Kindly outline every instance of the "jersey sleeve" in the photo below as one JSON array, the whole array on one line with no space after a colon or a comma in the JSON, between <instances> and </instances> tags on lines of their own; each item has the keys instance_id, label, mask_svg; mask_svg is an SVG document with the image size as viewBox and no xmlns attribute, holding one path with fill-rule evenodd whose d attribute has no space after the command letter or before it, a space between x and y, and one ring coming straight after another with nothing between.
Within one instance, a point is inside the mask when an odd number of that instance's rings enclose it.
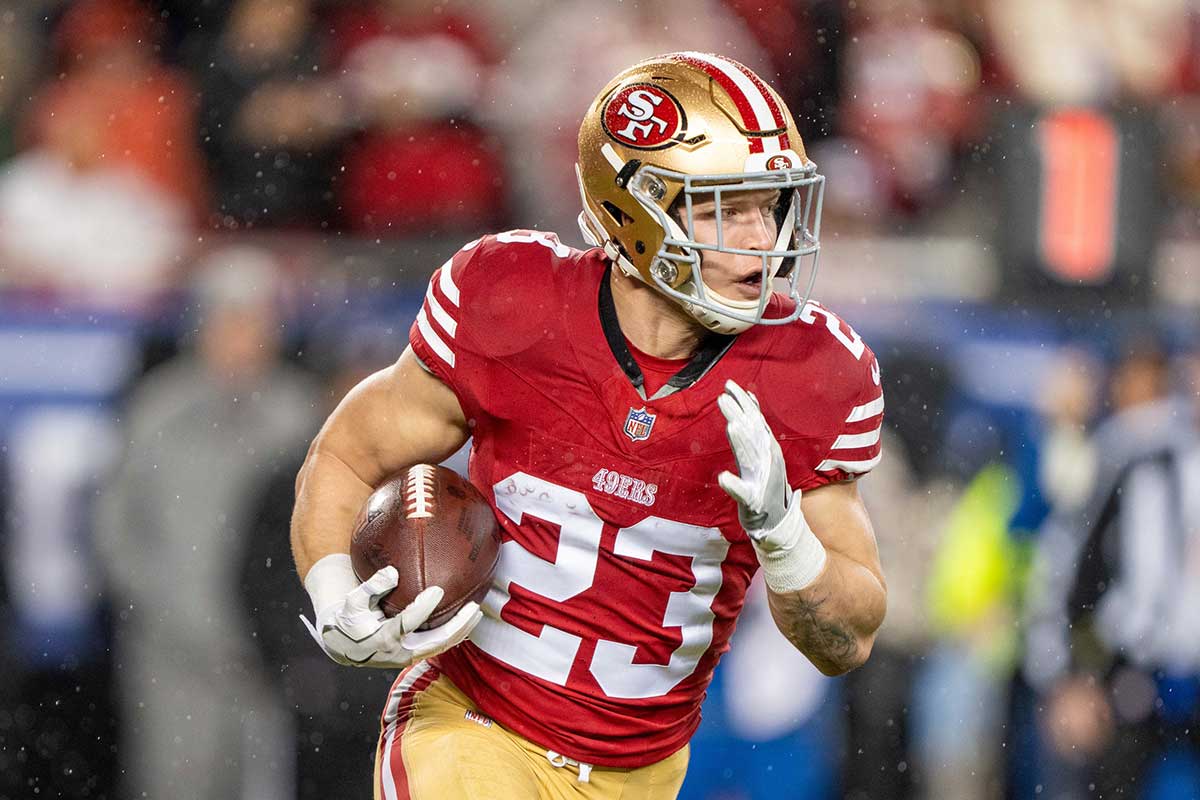
<instances>
[{"instance_id":1,"label":"jersey sleeve","mask_svg":"<svg viewBox=\"0 0 1200 800\"><path fill-rule=\"evenodd\" d=\"M880 371L875 355L851 326L831 311L813 302L796 323L793 344L770 370L771 383L782 388L773 393L774 429L788 465L790 485L803 491L860 477L879 464L881 453L880 439L884 408Z\"/></svg>"},{"instance_id":2,"label":"jersey sleeve","mask_svg":"<svg viewBox=\"0 0 1200 800\"><path fill-rule=\"evenodd\" d=\"M806 488L853 479L862 476L876 466L881 460L881 433L885 405L878 363L873 353L867 348L862 359L866 367L862 372L863 381L857 393L847 402L840 404L843 415L839 417L842 421L822 459L816 466Z\"/></svg>"},{"instance_id":3,"label":"jersey sleeve","mask_svg":"<svg viewBox=\"0 0 1200 800\"><path fill-rule=\"evenodd\" d=\"M471 380L471 369L463 363L470 360L473 351L471 333L473 323L468 302L477 292L478 261L484 250L483 238L467 244L435 271L430 280L423 302L409 333L409 343L425 368L453 390L458 397L465 413L471 416L477 407L476 392Z\"/></svg>"},{"instance_id":4,"label":"jersey sleeve","mask_svg":"<svg viewBox=\"0 0 1200 800\"><path fill-rule=\"evenodd\" d=\"M496 390L494 383L504 374L494 367L543 339L546 315L559 308L552 300L552 278L574 253L550 232L516 230L485 236L464 246L432 275L420 310L408 334L411 347L426 368L454 391L469 419L479 419L494 405Z\"/></svg>"}]
</instances>

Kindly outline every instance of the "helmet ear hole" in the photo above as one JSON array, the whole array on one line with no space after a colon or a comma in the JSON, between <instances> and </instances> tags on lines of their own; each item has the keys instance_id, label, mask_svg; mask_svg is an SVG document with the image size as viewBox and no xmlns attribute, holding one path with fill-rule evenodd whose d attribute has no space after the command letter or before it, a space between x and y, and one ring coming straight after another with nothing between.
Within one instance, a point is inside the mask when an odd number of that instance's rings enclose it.
<instances>
[{"instance_id":1,"label":"helmet ear hole","mask_svg":"<svg viewBox=\"0 0 1200 800\"><path fill-rule=\"evenodd\" d=\"M602 201L600 205L613 221L620 227L621 227L633 221L632 217L623 211L613 203L609 201Z\"/></svg>"}]
</instances>

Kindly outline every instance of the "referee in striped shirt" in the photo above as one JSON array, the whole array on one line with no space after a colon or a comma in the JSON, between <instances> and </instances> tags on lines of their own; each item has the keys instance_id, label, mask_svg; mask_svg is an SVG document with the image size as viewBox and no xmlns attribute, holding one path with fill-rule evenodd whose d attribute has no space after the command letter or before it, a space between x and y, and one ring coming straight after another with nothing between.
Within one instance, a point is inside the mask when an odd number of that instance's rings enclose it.
<instances>
[{"instance_id":1,"label":"referee in striped shirt","mask_svg":"<svg viewBox=\"0 0 1200 800\"><path fill-rule=\"evenodd\" d=\"M1032 584L1031 619L1027 633L1026 678L1043 694L1045 732L1063 763L1076 766L1090 797L1135 797L1158 755L1181 746L1200 757L1200 679L1200 432L1196 396L1171 395L1169 363L1160 348L1142 343L1127 350L1115 366L1110 381L1110 400L1115 413L1098 429L1093 439L1099 463L1091 494L1080 506L1056 509L1043 530Z\"/></svg>"}]
</instances>

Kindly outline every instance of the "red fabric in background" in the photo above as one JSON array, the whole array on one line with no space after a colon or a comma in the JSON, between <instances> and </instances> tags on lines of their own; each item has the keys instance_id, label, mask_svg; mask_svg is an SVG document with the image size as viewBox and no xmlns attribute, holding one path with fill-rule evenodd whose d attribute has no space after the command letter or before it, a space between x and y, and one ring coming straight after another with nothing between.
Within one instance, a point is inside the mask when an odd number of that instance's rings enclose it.
<instances>
[{"instance_id":1,"label":"red fabric in background","mask_svg":"<svg viewBox=\"0 0 1200 800\"><path fill-rule=\"evenodd\" d=\"M499 141L469 119L449 118L413 120L389 126L385 123L372 124L345 153L343 176L336 183L344 221L349 229L375 235L403 235L427 233L432 230L477 229L503 222L507 192L504 162ZM356 50L378 39L418 40L445 35L467 47L483 66L492 64L499 58L481 21L465 15L416 10L393 11L383 8L351 7L332 10L326 17L334 63L346 64Z\"/></svg>"},{"instance_id":2,"label":"red fabric in background","mask_svg":"<svg viewBox=\"0 0 1200 800\"><path fill-rule=\"evenodd\" d=\"M341 192L344 218L351 229L382 235L421 233L443 228L478 228L499 221L504 205L500 199L505 194L504 167L498 151L483 132L471 126L457 126L447 122L390 131L373 131L347 152Z\"/></svg>"},{"instance_id":3,"label":"red fabric in background","mask_svg":"<svg viewBox=\"0 0 1200 800\"><path fill-rule=\"evenodd\" d=\"M335 63L342 63L354 49L379 36L415 37L437 34L444 34L462 41L486 63L491 64L499 60L499 55L480 21L455 13L390 15L382 9L370 7L346 7L333 9L324 16L330 36L331 56Z\"/></svg>"},{"instance_id":4,"label":"red fabric in background","mask_svg":"<svg viewBox=\"0 0 1200 800\"><path fill-rule=\"evenodd\" d=\"M201 221L207 209L207 178L196 138L197 91L185 72L163 65L156 50L157 32L155 16L147 6L134 0L83 0L68 8L54 32L53 42L61 72L56 80L47 80L31 104L22 125L29 144L50 149L80 170L98 167L125 166L181 199Z\"/></svg>"}]
</instances>

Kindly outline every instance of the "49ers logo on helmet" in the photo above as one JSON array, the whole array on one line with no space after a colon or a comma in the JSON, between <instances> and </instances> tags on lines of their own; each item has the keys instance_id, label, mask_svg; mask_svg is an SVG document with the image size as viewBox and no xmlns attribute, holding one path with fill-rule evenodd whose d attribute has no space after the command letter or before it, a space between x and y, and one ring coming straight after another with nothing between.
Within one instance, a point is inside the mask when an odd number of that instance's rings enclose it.
<instances>
[{"instance_id":1,"label":"49ers logo on helmet","mask_svg":"<svg viewBox=\"0 0 1200 800\"><path fill-rule=\"evenodd\" d=\"M772 156L766 163L767 170L780 170L789 169L793 166L791 158L786 155L779 154Z\"/></svg>"},{"instance_id":2,"label":"49ers logo on helmet","mask_svg":"<svg viewBox=\"0 0 1200 800\"><path fill-rule=\"evenodd\" d=\"M675 142L685 126L685 117L682 107L672 95L659 87L649 84L634 84L625 87L610 97L601 116L605 131L623 145L640 149L659 149L670 145Z\"/></svg>"}]
</instances>

